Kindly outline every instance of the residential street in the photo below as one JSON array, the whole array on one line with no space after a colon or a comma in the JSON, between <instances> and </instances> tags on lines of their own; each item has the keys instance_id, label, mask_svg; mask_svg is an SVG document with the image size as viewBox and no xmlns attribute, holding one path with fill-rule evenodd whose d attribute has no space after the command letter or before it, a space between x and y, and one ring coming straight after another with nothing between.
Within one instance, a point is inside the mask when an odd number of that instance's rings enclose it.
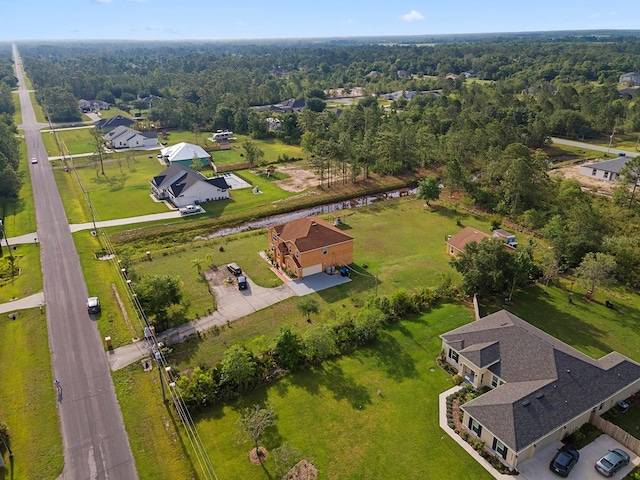
<instances>
[{"instance_id":1,"label":"residential street","mask_svg":"<svg viewBox=\"0 0 640 480\"><path fill-rule=\"evenodd\" d=\"M610 148L577 141L569 140L564 139L556 137L551 137L553 143L592 150L598 151L615 155L619 152L624 153L628 157L635 157L640 155L640 152L636 152L624 150L619 149L614 146Z\"/></svg>"},{"instance_id":2,"label":"residential street","mask_svg":"<svg viewBox=\"0 0 640 480\"><path fill-rule=\"evenodd\" d=\"M34 195L37 224L37 237L40 242L46 316L54 379L60 379L63 391L57 397L61 431L63 442L64 466L61 478L72 480L120 480L132 480L138 477L103 348L97 328L88 315L86 307L87 289L67 219L49 162L41 161L36 164L29 164ZM38 123L25 85L20 58L14 44L14 57L19 85L19 92L24 134L28 157L47 158L40 131L42 124ZM14 452L16 461L30 461L20 452ZM52 400L56 398L54 384L50 385Z\"/></svg>"}]
</instances>

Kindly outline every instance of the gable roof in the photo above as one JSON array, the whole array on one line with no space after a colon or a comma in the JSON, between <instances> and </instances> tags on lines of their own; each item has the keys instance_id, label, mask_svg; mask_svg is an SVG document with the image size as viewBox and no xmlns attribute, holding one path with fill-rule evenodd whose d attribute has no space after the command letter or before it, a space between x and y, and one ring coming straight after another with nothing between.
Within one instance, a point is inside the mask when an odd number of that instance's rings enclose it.
<instances>
[{"instance_id":1,"label":"gable roof","mask_svg":"<svg viewBox=\"0 0 640 480\"><path fill-rule=\"evenodd\" d=\"M135 120L125 117L121 115L119 115L106 119L102 119L95 123L97 129L112 129L119 126L125 126L129 127L135 123Z\"/></svg>"},{"instance_id":2,"label":"gable roof","mask_svg":"<svg viewBox=\"0 0 640 480\"><path fill-rule=\"evenodd\" d=\"M582 165L585 167L591 168L614 173L619 173L622 168L629 162L630 158L624 157L619 157L614 159L590 164Z\"/></svg>"},{"instance_id":3,"label":"gable roof","mask_svg":"<svg viewBox=\"0 0 640 480\"><path fill-rule=\"evenodd\" d=\"M442 335L442 339L466 359L479 367L486 368L507 382L460 407L491 432L510 448L518 452L575 418L587 412L640 378L640 365L615 352L597 360L593 359L510 313L503 310Z\"/></svg>"},{"instance_id":4,"label":"gable roof","mask_svg":"<svg viewBox=\"0 0 640 480\"><path fill-rule=\"evenodd\" d=\"M464 228L459 232L448 239L446 243L451 246L455 248L456 250L463 251L466 245L471 242L480 242L486 238L491 238L491 236L472 227L469 226Z\"/></svg>"},{"instance_id":5,"label":"gable roof","mask_svg":"<svg viewBox=\"0 0 640 480\"><path fill-rule=\"evenodd\" d=\"M277 225L273 227L278 234L280 239L286 242L292 242L300 252L304 252L353 240L353 238L327 222L317 217L312 216L294 220L284 224Z\"/></svg>"},{"instance_id":6,"label":"gable roof","mask_svg":"<svg viewBox=\"0 0 640 480\"><path fill-rule=\"evenodd\" d=\"M171 165L160 174L154 177L151 181L152 185L159 190L169 190L175 198L198 182L203 182L227 191L229 187L223 177L218 177L209 179L200 173L190 168L177 163Z\"/></svg>"},{"instance_id":7,"label":"gable roof","mask_svg":"<svg viewBox=\"0 0 640 480\"><path fill-rule=\"evenodd\" d=\"M212 156L208 153L200 146L184 142L179 143L162 149L161 153L164 158L170 162L174 162L184 160L191 160L195 157L200 159L205 158L209 158Z\"/></svg>"}]
</instances>

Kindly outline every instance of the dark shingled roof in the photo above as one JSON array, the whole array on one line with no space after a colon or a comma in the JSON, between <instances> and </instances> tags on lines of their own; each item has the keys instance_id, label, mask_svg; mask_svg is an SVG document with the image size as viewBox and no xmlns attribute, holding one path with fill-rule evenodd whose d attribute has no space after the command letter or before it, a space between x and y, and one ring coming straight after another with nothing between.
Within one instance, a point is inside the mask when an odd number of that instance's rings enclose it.
<instances>
[{"instance_id":1,"label":"dark shingled roof","mask_svg":"<svg viewBox=\"0 0 640 480\"><path fill-rule=\"evenodd\" d=\"M614 159L604 161L596 163L586 164L583 166L586 167L614 173L619 173L622 168L632 159L628 157L619 157Z\"/></svg>"},{"instance_id":2,"label":"dark shingled roof","mask_svg":"<svg viewBox=\"0 0 640 480\"><path fill-rule=\"evenodd\" d=\"M311 251L320 248L353 240L353 238L327 222L317 217L308 217L300 219L294 220L284 224L277 225L273 227L283 241L290 241L296 245L297 249L301 252Z\"/></svg>"},{"instance_id":3,"label":"dark shingled roof","mask_svg":"<svg viewBox=\"0 0 640 480\"><path fill-rule=\"evenodd\" d=\"M170 190L174 196L178 196L183 191L189 188L200 180L222 189L230 189L223 177L217 177L209 179L205 177L200 173L188 167L175 163L172 164L159 175L152 178L152 184L157 188L161 190Z\"/></svg>"},{"instance_id":4,"label":"dark shingled roof","mask_svg":"<svg viewBox=\"0 0 640 480\"><path fill-rule=\"evenodd\" d=\"M96 124L96 128L101 129L114 128L118 126L124 126L129 127L135 123L135 120L125 117L121 115L118 115L113 117L99 120Z\"/></svg>"},{"instance_id":5,"label":"dark shingled roof","mask_svg":"<svg viewBox=\"0 0 640 480\"><path fill-rule=\"evenodd\" d=\"M640 378L640 365L615 352L597 360L593 359L510 313L503 310L442 335L443 339L462 356L479 367L485 367L495 361L489 369L507 383L465 404L462 409L495 435L508 447L517 452L522 450L576 417L587 412Z\"/></svg>"}]
</instances>

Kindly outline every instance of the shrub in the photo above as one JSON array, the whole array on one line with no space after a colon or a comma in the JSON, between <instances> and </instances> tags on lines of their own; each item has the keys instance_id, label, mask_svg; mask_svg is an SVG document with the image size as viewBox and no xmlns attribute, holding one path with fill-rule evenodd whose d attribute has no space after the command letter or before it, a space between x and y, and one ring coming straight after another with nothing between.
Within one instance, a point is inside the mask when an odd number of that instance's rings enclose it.
<instances>
[{"instance_id":1,"label":"shrub","mask_svg":"<svg viewBox=\"0 0 640 480\"><path fill-rule=\"evenodd\" d=\"M463 383L464 380L462 376L458 374L455 374L452 378L452 380L455 385L459 385Z\"/></svg>"}]
</instances>

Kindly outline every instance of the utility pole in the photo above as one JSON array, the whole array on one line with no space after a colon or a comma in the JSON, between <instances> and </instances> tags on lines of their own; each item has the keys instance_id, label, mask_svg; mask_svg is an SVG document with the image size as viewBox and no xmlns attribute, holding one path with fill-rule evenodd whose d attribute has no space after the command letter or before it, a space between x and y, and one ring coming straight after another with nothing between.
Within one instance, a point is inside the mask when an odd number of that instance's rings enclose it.
<instances>
[{"instance_id":1,"label":"utility pole","mask_svg":"<svg viewBox=\"0 0 640 480\"><path fill-rule=\"evenodd\" d=\"M614 136L616 127L616 122L614 122L614 125L611 136L610 137L609 146L608 144L607 154L609 154Z\"/></svg>"}]
</instances>

